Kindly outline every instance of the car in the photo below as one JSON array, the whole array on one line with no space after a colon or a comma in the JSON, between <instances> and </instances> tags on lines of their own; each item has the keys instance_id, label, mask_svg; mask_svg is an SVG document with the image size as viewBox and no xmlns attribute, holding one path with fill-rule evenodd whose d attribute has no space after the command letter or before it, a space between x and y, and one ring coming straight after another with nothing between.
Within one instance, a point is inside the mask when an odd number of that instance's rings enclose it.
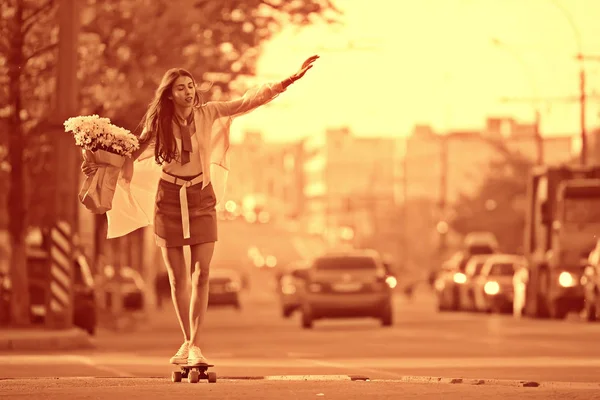
<instances>
[{"instance_id":1,"label":"car","mask_svg":"<svg viewBox=\"0 0 600 400\"><path fill-rule=\"evenodd\" d=\"M91 335L95 334L98 322L97 309L97 302L95 292L95 286L93 274L87 257L80 251L75 250L74 261L73 291L74 295L73 314L73 324L85 330Z\"/></svg>"},{"instance_id":2,"label":"car","mask_svg":"<svg viewBox=\"0 0 600 400\"><path fill-rule=\"evenodd\" d=\"M349 250L339 252L329 253L316 257L306 269L299 270L295 273L303 280L300 297L301 324L304 329L311 329L315 320L329 318L359 318L370 317L379 319L382 326L391 326L393 322L393 292L391 286L396 284L396 278L387 274L384 264L378 252L371 250Z\"/></svg>"},{"instance_id":3,"label":"car","mask_svg":"<svg viewBox=\"0 0 600 400\"><path fill-rule=\"evenodd\" d=\"M585 320L592 322L600 320L600 240L596 242L596 247L589 253L588 260L588 264L585 268L581 280L581 284L584 290L584 308L582 313Z\"/></svg>"},{"instance_id":4,"label":"car","mask_svg":"<svg viewBox=\"0 0 600 400\"><path fill-rule=\"evenodd\" d=\"M498 243L494 235L489 232L471 232L465 236L462 245L462 249L454 253L452 257L443 263L441 269L432 280L437 299L438 311L453 311L461 309L461 291L464 291L463 287L467 282L467 277L465 274L467 264L471 258L477 256L494 254L498 253Z\"/></svg>"},{"instance_id":5,"label":"car","mask_svg":"<svg viewBox=\"0 0 600 400\"><path fill-rule=\"evenodd\" d=\"M96 286L89 262L87 257L81 248L77 247L73 249L72 265L73 269L73 325L85 330L91 335L95 334L98 322L97 309L97 301L95 293ZM42 247L28 246L27 251L27 263L29 274L30 314L32 323L45 323L48 290L47 271L50 265L48 259L48 252Z\"/></svg>"},{"instance_id":6,"label":"car","mask_svg":"<svg viewBox=\"0 0 600 400\"><path fill-rule=\"evenodd\" d=\"M475 279L474 286L475 302L477 310L487 312L502 313L513 312L514 290L514 278L515 272L521 269L527 261L521 256L510 254L495 254L487 259L484 264L480 275Z\"/></svg>"},{"instance_id":7,"label":"car","mask_svg":"<svg viewBox=\"0 0 600 400\"><path fill-rule=\"evenodd\" d=\"M116 290L118 286L122 297L123 309L129 311L139 311L143 310L145 301L145 282L139 271L129 266L122 266L119 268L120 280L116 279L115 266L108 264L103 269L104 273L103 286L111 293Z\"/></svg>"},{"instance_id":8,"label":"car","mask_svg":"<svg viewBox=\"0 0 600 400\"><path fill-rule=\"evenodd\" d=\"M0 326L4 326L9 323L10 309L11 281L9 268L10 262L10 255L8 239L2 230L0 230Z\"/></svg>"},{"instance_id":9,"label":"car","mask_svg":"<svg viewBox=\"0 0 600 400\"><path fill-rule=\"evenodd\" d=\"M281 309L281 313L284 318L289 318L296 311L300 308L301 302L299 296L300 292L299 288L302 284L302 273L297 272L305 270L311 265L305 260L299 260L291 263L277 273L276 280L276 289Z\"/></svg>"},{"instance_id":10,"label":"car","mask_svg":"<svg viewBox=\"0 0 600 400\"><path fill-rule=\"evenodd\" d=\"M4 326L9 324L10 318L10 300L12 288L11 287L11 279L9 275L9 271L5 270L0 270L0 325Z\"/></svg>"},{"instance_id":11,"label":"car","mask_svg":"<svg viewBox=\"0 0 600 400\"><path fill-rule=\"evenodd\" d=\"M466 255L462 252L457 252L448 260L443 263L441 268L437 273L433 284L437 300L437 305L438 311L453 311L460 309L460 293L459 286L463 285L466 281L465 270L467 262Z\"/></svg>"},{"instance_id":12,"label":"car","mask_svg":"<svg viewBox=\"0 0 600 400\"><path fill-rule=\"evenodd\" d=\"M240 296L240 291L242 287L242 279L240 273L232 269L220 268L211 269L209 280L209 294L208 305L212 307L217 306L231 306L239 310L241 309Z\"/></svg>"},{"instance_id":13,"label":"car","mask_svg":"<svg viewBox=\"0 0 600 400\"><path fill-rule=\"evenodd\" d=\"M466 235L463 241L463 246L468 254L469 256L482 254L486 254L497 253L499 250L499 245L497 239L493 233L485 231L474 231L476 232L471 232Z\"/></svg>"},{"instance_id":14,"label":"car","mask_svg":"<svg viewBox=\"0 0 600 400\"><path fill-rule=\"evenodd\" d=\"M480 276L483 267L490 255L485 254L472 256L466 264L464 272L464 279L457 279L461 284L457 285L459 293L459 304L458 309L462 310L471 311L476 310L474 287L475 280Z\"/></svg>"}]
</instances>

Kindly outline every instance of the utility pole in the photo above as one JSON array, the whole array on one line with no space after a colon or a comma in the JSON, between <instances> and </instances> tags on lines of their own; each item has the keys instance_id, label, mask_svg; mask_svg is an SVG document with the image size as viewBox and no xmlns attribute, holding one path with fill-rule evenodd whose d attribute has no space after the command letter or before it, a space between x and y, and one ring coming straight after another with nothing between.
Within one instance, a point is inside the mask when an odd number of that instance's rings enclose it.
<instances>
[{"instance_id":1,"label":"utility pole","mask_svg":"<svg viewBox=\"0 0 600 400\"><path fill-rule=\"evenodd\" d=\"M578 27L572 15L566 7L562 3L557 0L550 0L549 2L560 11L568 23L573 33L577 49L576 59L578 60L579 68L579 94L578 99L580 110L580 124L581 146L580 161L581 165L586 165L587 161L587 140L586 117L586 104L587 100L586 89L586 73L584 60L594 58L597 56L587 56L583 54L583 49L581 32Z\"/></svg>"},{"instance_id":2,"label":"utility pole","mask_svg":"<svg viewBox=\"0 0 600 400\"><path fill-rule=\"evenodd\" d=\"M582 147L580 157L580 163L585 166L587 162L587 146L586 115L586 104L588 100L600 100L600 95L594 94L588 95L585 91L585 74L582 69L580 73L580 94L575 96L547 97L505 97L501 98L501 101L507 103L533 103L538 104L543 102L550 103L573 103L578 102L580 106L580 131ZM538 141L538 160L539 160L541 147L543 142L539 132L540 116L538 111L536 114L535 128L534 126L536 136Z\"/></svg>"},{"instance_id":3,"label":"utility pole","mask_svg":"<svg viewBox=\"0 0 600 400\"><path fill-rule=\"evenodd\" d=\"M48 221L52 226L66 223L70 228L70 232L77 232L78 218L78 205L77 192L79 168L79 156L72 136L64 132L63 122L68 118L77 114L79 109L79 92L77 82L78 59L79 7L79 0L61 0L58 9L59 29L56 96L52 105L54 110L51 122L54 147L52 165L53 165L51 183L55 189L52 201L48 208L49 216ZM47 315L48 319L47 325L56 328L67 328L72 325L73 317L73 281L72 254L73 246L67 246L67 272L66 294L68 301L64 310L56 314L51 313Z\"/></svg>"},{"instance_id":4,"label":"utility pole","mask_svg":"<svg viewBox=\"0 0 600 400\"><path fill-rule=\"evenodd\" d=\"M531 86L531 92L534 97L539 97L539 93L535 75L534 76L533 72L522 56L521 52L516 51L513 47L507 45L497 38L492 38L492 43L497 47L507 50L521 66ZM544 164L544 158L543 139L540 130L540 120L541 116L539 104L537 102L533 104L534 112L534 135L536 143L536 152L537 158L536 162L539 166Z\"/></svg>"},{"instance_id":5,"label":"utility pole","mask_svg":"<svg viewBox=\"0 0 600 400\"><path fill-rule=\"evenodd\" d=\"M408 174L407 176L408 168L408 146L409 140L407 137L405 140L404 153L402 163L402 204L402 237L401 241L402 251L402 268L406 270L408 267L408 242L407 238L408 234L408 225L407 221L408 215Z\"/></svg>"},{"instance_id":6,"label":"utility pole","mask_svg":"<svg viewBox=\"0 0 600 400\"><path fill-rule=\"evenodd\" d=\"M534 129L534 134L536 143L537 165L544 165L544 141L540 129L541 115L540 111L537 106L535 110Z\"/></svg>"},{"instance_id":7,"label":"utility pole","mask_svg":"<svg viewBox=\"0 0 600 400\"><path fill-rule=\"evenodd\" d=\"M579 63L580 68L579 73L579 93L580 115L581 146L581 164L586 166L587 160L587 140L586 117L586 103L587 99L586 92L586 76L584 62L583 63L584 57L580 52L577 56Z\"/></svg>"},{"instance_id":8,"label":"utility pole","mask_svg":"<svg viewBox=\"0 0 600 400\"><path fill-rule=\"evenodd\" d=\"M441 143L440 150L440 190L438 203L439 209L439 219L437 227L437 230L439 234L439 245L438 250L440 257L445 253L447 245L447 239L448 227L446 219L447 191L449 162L448 161L449 140L451 135L448 131L445 135L440 136Z\"/></svg>"}]
</instances>

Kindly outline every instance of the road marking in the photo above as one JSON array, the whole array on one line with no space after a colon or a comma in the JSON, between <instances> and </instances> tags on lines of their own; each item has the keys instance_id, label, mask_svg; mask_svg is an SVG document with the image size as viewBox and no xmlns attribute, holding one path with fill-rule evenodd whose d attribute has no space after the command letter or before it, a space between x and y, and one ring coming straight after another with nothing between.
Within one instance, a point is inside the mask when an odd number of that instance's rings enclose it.
<instances>
[{"instance_id":1,"label":"road marking","mask_svg":"<svg viewBox=\"0 0 600 400\"><path fill-rule=\"evenodd\" d=\"M287 356L291 358L319 358L324 357L324 355L320 353L309 353L293 352L289 352L288 351Z\"/></svg>"},{"instance_id":2,"label":"road marking","mask_svg":"<svg viewBox=\"0 0 600 400\"><path fill-rule=\"evenodd\" d=\"M519 367L523 368L534 367L538 368L569 367L591 367L600 368L600 358L554 357L442 357L420 358L412 357L402 358L398 357L388 358L334 358L326 359L292 358L263 359L259 358L224 358L209 357L218 367L238 367L242 368L255 367L287 367L310 368L318 365L339 368L357 369L364 371L369 368L376 369L420 369L443 368L502 368ZM50 355L0 355L0 364L9 365L44 365L61 363L83 364L119 375L132 376L121 370L110 368L114 366L168 366L168 360L162 356L141 356L133 354L111 353L107 354L77 355L62 354ZM387 374L399 375L388 372Z\"/></svg>"},{"instance_id":3,"label":"road marking","mask_svg":"<svg viewBox=\"0 0 600 400\"><path fill-rule=\"evenodd\" d=\"M75 358L83 364L98 370L120 377L128 378L135 377L135 375L128 373L124 371L98 364L88 357L80 356L75 356Z\"/></svg>"},{"instance_id":4,"label":"road marking","mask_svg":"<svg viewBox=\"0 0 600 400\"><path fill-rule=\"evenodd\" d=\"M319 360L309 360L318 366L331 367L341 369L347 369L349 368L358 371L362 373L372 373L380 375L384 375L390 377L399 378L403 375L395 373L374 368L367 368L359 366L350 366L346 364Z\"/></svg>"},{"instance_id":5,"label":"road marking","mask_svg":"<svg viewBox=\"0 0 600 400\"><path fill-rule=\"evenodd\" d=\"M348 381L352 378L348 375L279 375L273 376L264 376L264 380L290 381Z\"/></svg>"},{"instance_id":6,"label":"road marking","mask_svg":"<svg viewBox=\"0 0 600 400\"><path fill-rule=\"evenodd\" d=\"M113 368L103 365L101 365L91 357L76 355L64 355L59 354L55 355L0 355L0 364L5 365L54 365L63 363L66 364L82 364L101 371L106 372L119 377L133 377L135 376L124 371Z\"/></svg>"},{"instance_id":7,"label":"road marking","mask_svg":"<svg viewBox=\"0 0 600 400\"><path fill-rule=\"evenodd\" d=\"M333 366L345 367L376 368L401 369L459 368L498 368L521 367L535 367L539 368L548 367L600 367L600 358L551 357L473 357L471 358L359 358L347 359L311 360L314 362L329 363Z\"/></svg>"},{"instance_id":8,"label":"road marking","mask_svg":"<svg viewBox=\"0 0 600 400\"><path fill-rule=\"evenodd\" d=\"M222 358L233 358L234 356L234 354L229 352L224 352L220 353L211 353L210 357L213 358L217 359Z\"/></svg>"},{"instance_id":9,"label":"road marking","mask_svg":"<svg viewBox=\"0 0 600 400\"><path fill-rule=\"evenodd\" d=\"M300 256L302 258L308 259L311 255L307 248L307 247L299 237L293 237L291 241L293 246L296 251Z\"/></svg>"}]
</instances>

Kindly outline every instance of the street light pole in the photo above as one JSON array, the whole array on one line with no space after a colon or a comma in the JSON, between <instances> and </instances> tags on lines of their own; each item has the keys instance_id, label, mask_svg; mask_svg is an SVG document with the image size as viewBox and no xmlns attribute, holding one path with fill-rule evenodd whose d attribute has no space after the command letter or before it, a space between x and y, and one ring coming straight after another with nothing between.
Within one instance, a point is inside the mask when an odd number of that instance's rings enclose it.
<instances>
[{"instance_id":1,"label":"street light pole","mask_svg":"<svg viewBox=\"0 0 600 400\"><path fill-rule=\"evenodd\" d=\"M531 86L533 98L539 98L539 94L535 78L528 64L526 63L521 54L503 42L496 38L492 38L492 43L496 46L504 49L510 53L520 64ZM543 165L544 161L543 140L540 130L540 122L541 116L539 102L534 102L534 134L536 142L537 160L537 165Z\"/></svg>"}]
</instances>

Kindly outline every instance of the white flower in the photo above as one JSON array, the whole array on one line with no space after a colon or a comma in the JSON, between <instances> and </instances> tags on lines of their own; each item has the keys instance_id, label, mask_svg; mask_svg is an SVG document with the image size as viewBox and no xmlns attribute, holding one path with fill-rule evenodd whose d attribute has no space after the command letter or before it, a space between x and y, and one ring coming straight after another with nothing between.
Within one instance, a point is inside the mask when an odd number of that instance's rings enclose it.
<instances>
[{"instance_id":1,"label":"white flower","mask_svg":"<svg viewBox=\"0 0 600 400\"><path fill-rule=\"evenodd\" d=\"M133 151L139 149L139 142L137 137L128 130L111 124L110 119L106 118L102 118L97 115L79 116L67 119L64 123L66 132L73 132L76 145L88 150L93 151L100 149L112 152L123 156L130 157Z\"/></svg>"}]
</instances>

